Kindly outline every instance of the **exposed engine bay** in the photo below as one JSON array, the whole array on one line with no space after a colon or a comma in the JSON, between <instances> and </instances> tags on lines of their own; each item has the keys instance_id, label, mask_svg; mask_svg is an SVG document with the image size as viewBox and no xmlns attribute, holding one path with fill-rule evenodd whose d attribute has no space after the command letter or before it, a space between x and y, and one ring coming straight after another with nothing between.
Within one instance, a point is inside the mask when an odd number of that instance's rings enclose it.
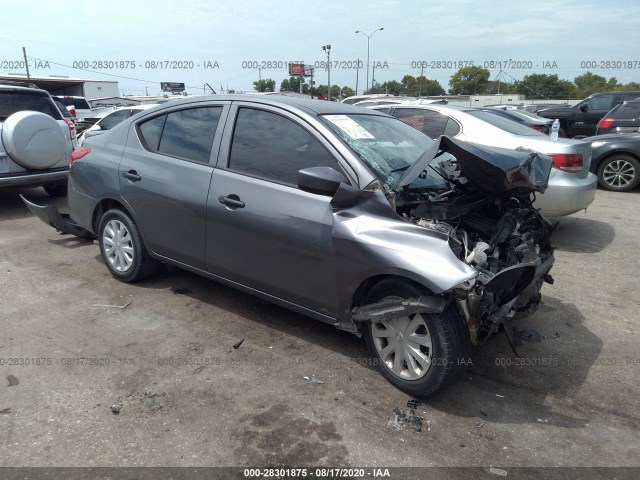
<instances>
[{"instance_id":1,"label":"exposed engine bay","mask_svg":"<svg viewBox=\"0 0 640 480\"><path fill-rule=\"evenodd\" d=\"M546 158L532 152L524 153L520 161L514 160L511 166L501 165L497 168L493 160L477 156L480 151L473 152L474 160L468 157L468 146L464 152L455 151L456 158L442 154L455 150L458 145L447 143L448 148L441 149L427 167L435 170L451 186L448 190L436 191L432 189L416 190L407 183L395 191L392 200L398 214L408 221L435 232L448 241L450 248L458 258L478 271L477 277L453 290L451 295L468 324L472 343L481 342L497 331L504 319L522 311L534 311L540 302L540 289L543 281L554 283L549 273L554 260L550 239L552 224L532 206L536 191L544 191L551 164L545 164ZM462 166L469 165L470 159L475 162L469 176ZM510 341L514 345L510 329L504 329ZM518 178L518 185L509 181L509 171L513 178ZM526 185L532 176L527 177L532 171L536 177ZM442 137L445 142L452 140Z\"/></svg>"}]
</instances>

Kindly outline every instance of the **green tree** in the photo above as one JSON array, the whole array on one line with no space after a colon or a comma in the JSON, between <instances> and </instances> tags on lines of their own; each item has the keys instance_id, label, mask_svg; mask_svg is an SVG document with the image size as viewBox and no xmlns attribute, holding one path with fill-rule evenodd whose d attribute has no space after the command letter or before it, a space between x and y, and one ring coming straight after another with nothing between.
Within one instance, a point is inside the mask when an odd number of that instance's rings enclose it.
<instances>
[{"instance_id":1,"label":"green tree","mask_svg":"<svg viewBox=\"0 0 640 480\"><path fill-rule=\"evenodd\" d=\"M436 80L427 79L426 77L422 76L418 76L416 79L416 84L413 91L415 93L411 93L411 96L434 96L445 95L446 92L439 82Z\"/></svg>"},{"instance_id":2,"label":"green tree","mask_svg":"<svg viewBox=\"0 0 640 480\"><path fill-rule=\"evenodd\" d=\"M376 83L372 85L371 89L370 89L365 92L366 94L387 93L393 95L399 96L404 94L405 88L401 83L394 80L390 81L387 81L381 84Z\"/></svg>"},{"instance_id":3,"label":"green tree","mask_svg":"<svg viewBox=\"0 0 640 480\"><path fill-rule=\"evenodd\" d=\"M285 79L281 82L280 91L282 92L286 91L295 92L300 92L300 83L301 77L297 76L291 76L289 79ZM301 92L308 94L309 92L309 84L305 83L303 78L303 91Z\"/></svg>"},{"instance_id":4,"label":"green tree","mask_svg":"<svg viewBox=\"0 0 640 480\"><path fill-rule=\"evenodd\" d=\"M478 66L462 67L450 78L449 85L449 93L455 95L461 95L480 94L485 93L486 89L489 84L490 70Z\"/></svg>"},{"instance_id":5,"label":"green tree","mask_svg":"<svg viewBox=\"0 0 640 480\"><path fill-rule=\"evenodd\" d=\"M640 91L640 83L636 82L630 82L630 83L622 85L617 86L614 90L623 91Z\"/></svg>"},{"instance_id":6,"label":"green tree","mask_svg":"<svg viewBox=\"0 0 640 480\"><path fill-rule=\"evenodd\" d=\"M531 74L524 77L522 81L517 82L515 88L517 93L525 95L531 99L539 99L543 98L552 99L562 99L577 98L579 94L578 90L572 82L565 80L559 80L557 74L550 75L548 74Z\"/></svg>"},{"instance_id":7,"label":"green tree","mask_svg":"<svg viewBox=\"0 0 640 480\"><path fill-rule=\"evenodd\" d=\"M276 80L270 79L264 79L253 82L254 89L259 92L274 92L275 90Z\"/></svg>"},{"instance_id":8,"label":"green tree","mask_svg":"<svg viewBox=\"0 0 640 480\"><path fill-rule=\"evenodd\" d=\"M490 94L515 94L517 93L515 84L498 80L493 81L489 81L485 90L485 93Z\"/></svg>"},{"instance_id":9,"label":"green tree","mask_svg":"<svg viewBox=\"0 0 640 480\"><path fill-rule=\"evenodd\" d=\"M355 95L355 91L349 87L345 86L346 87L342 87L341 98L345 98L347 97L354 96Z\"/></svg>"},{"instance_id":10,"label":"green tree","mask_svg":"<svg viewBox=\"0 0 640 480\"><path fill-rule=\"evenodd\" d=\"M595 75L590 72L586 72L586 73L575 78L574 83L578 90L578 97L587 97L593 93L613 90L617 85L617 81L614 76L610 79L614 82L610 83L605 77L599 75Z\"/></svg>"}]
</instances>

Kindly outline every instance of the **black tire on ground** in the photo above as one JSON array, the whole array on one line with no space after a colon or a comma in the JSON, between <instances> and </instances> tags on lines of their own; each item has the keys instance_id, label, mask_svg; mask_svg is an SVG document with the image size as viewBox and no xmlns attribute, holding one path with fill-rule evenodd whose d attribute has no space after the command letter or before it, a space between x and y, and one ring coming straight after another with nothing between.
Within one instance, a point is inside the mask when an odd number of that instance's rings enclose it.
<instances>
[{"instance_id":1,"label":"black tire on ground","mask_svg":"<svg viewBox=\"0 0 640 480\"><path fill-rule=\"evenodd\" d=\"M420 319L413 315L403 318L395 319L390 323L366 321L363 326L365 340L371 356L383 376L397 388L410 395L417 397L424 397L435 394L456 382L464 371L468 361L471 347L468 328L454 305L450 305L440 314L423 314ZM366 298L366 303L374 303L391 296L406 298L416 298L427 293L416 284L396 278L389 278L381 281L370 290ZM389 346L389 341L380 334L393 338L400 345L407 345L419 349L419 354L431 358L428 367L423 367L418 363L413 364L414 379L410 378L412 371L412 366L408 364L407 357L401 359L398 366L394 365L396 354L390 354L383 349ZM406 342L411 332L425 338L430 337L430 349L421 344ZM416 365L421 369L421 374L415 375ZM417 331L411 325L421 325ZM385 352L385 359L381 356L380 351ZM412 354L412 362L416 362L416 357Z\"/></svg>"},{"instance_id":2,"label":"black tire on ground","mask_svg":"<svg viewBox=\"0 0 640 480\"><path fill-rule=\"evenodd\" d=\"M100 220L98 231L98 239L103 260L114 277L124 282L133 282L141 280L156 270L158 262L149 256L136 224L127 213L119 209L111 209L104 213Z\"/></svg>"},{"instance_id":3,"label":"black tire on ground","mask_svg":"<svg viewBox=\"0 0 640 480\"><path fill-rule=\"evenodd\" d=\"M62 197L67 195L67 184L51 184L45 185L43 187L47 194L52 197Z\"/></svg>"},{"instance_id":4,"label":"black tire on ground","mask_svg":"<svg viewBox=\"0 0 640 480\"><path fill-rule=\"evenodd\" d=\"M601 162L597 171L598 183L603 189L612 191L623 192L627 192L636 188L640 183L640 162L635 158L631 156L623 154L615 154Z\"/></svg>"}]
</instances>

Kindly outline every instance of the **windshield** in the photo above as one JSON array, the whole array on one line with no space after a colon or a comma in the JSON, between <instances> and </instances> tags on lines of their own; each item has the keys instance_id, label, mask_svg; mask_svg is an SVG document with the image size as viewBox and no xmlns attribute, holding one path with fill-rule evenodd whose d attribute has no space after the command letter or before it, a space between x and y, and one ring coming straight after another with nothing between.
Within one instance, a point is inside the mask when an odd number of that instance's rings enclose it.
<instances>
[{"instance_id":1,"label":"windshield","mask_svg":"<svg viewBox=\"0 0 640 480\"><path fill-rule=\"evenodd\" d=\"M413 128L394 118L362 114L352 114L348 115L326 115L322 117L329 126L362 160L378 177L387 189L393 189L401 178L404 172L418 160L433 143L431 139ZM412 188L447 188L447 183L432 169L428 169L409 186Z\"/></svg>"},{"instance_id":2,"label":"windshield","mask_svg":"<svg viewBox=\"0 0 640 480\"><path fill-rule=\"evenodd\" d=\"M61 119L61 112L57 111L47 95L43 94L20 91L5 91L0 93L0 121L4 121L8 117L14 113L26 110L31 110L47 114L57 120Z\"/></svg>"},{"instance_id":3,"label":"windshield","mask_svg":"<svg viewBox=\"0 0 640 480\"><path fill-rule=\"evenodd\" d=\"M466 113L484 121L496 127L516 135L536 137L545 137L547 136L535 130L507 118L497 115L494 113L478 110L465 110Z\"/></svg>"}]
</instances>

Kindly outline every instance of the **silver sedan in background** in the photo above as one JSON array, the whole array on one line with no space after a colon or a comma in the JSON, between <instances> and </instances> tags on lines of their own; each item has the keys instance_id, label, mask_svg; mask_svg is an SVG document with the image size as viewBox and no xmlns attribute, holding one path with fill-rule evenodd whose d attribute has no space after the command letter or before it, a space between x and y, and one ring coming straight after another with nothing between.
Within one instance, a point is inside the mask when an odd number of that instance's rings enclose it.
<instances>
[{"instance_id":1,"label":"silver sedan in background","mask_svg":"<svg viewBox=\"0 0 640 480\"><path fill-rule=\"evenodd\" d=\"M373 106L368 108L387 113L410 125L434 139L441 135L445 135L458 139L483 145L514 149L523 148L549 155L554 161L547 191L543 194L538 194L534 205L542 210L544 216L564 216L586 209L594 199L597 186L597 177L589 171L591 156L591 147L589 142L562 138L552 142L547 135L513 121L479 109L440 105L405 104L401 105Z\"/></svg>"}]
</instances>

